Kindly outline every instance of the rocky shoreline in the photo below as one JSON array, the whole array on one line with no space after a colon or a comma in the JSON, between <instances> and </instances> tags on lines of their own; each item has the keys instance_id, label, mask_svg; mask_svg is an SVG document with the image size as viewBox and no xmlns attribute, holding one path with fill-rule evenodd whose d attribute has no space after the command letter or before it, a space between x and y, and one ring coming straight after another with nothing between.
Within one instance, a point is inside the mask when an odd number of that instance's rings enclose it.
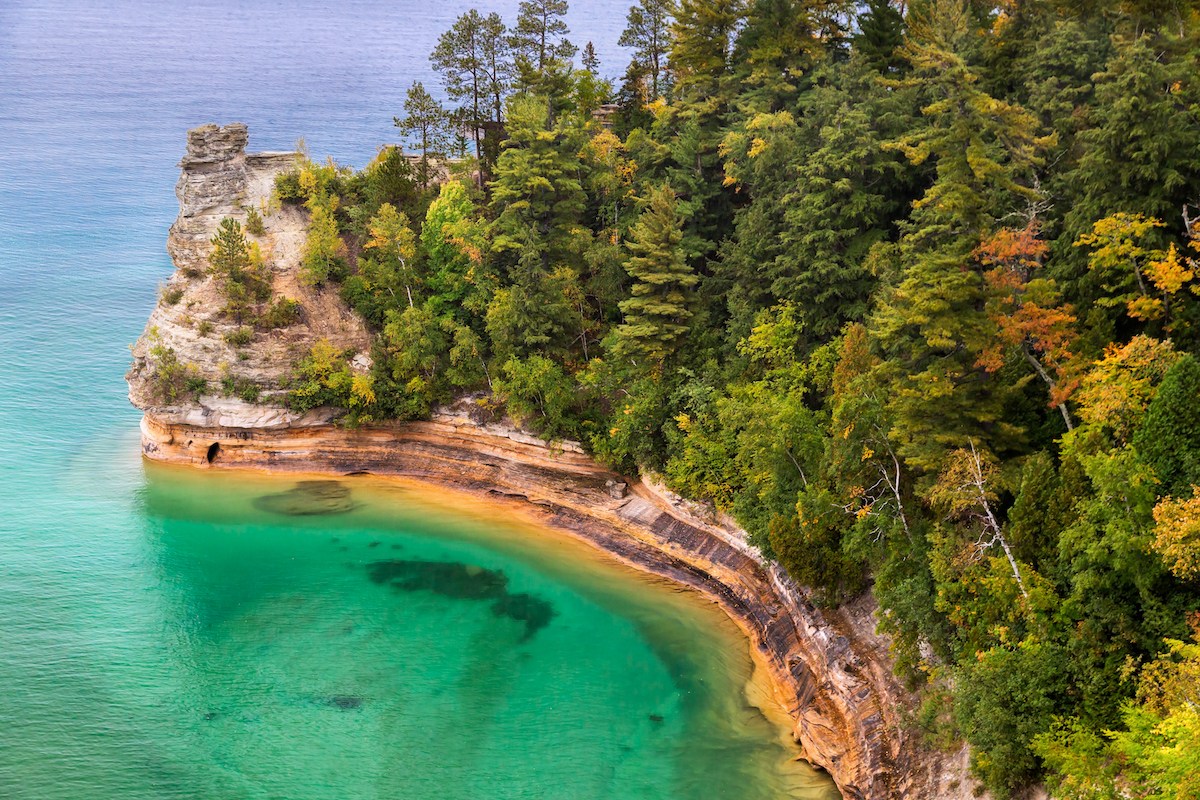
<instances>
[{"instance_id":1,"label":"rocky shoreline","mask_svg":"<svg viewBox=\"0 0 1200 800\"><path fill-rule=\"evenodd\" d=\"M415 479L513 504L543 524L585 540L625 563L691 587L717 601L753 642L795 724L793 735L808 760L828 771L846 798L880 800L884 798L973 797L964 753L949 755L929 751L904 721L913 700L892 674L887 640L874 633L873 603L866 596L836 609L820 608L775 565L765 561L734 525L653 485L621 476L602 468L571 443L552 446L511 426L476 423L466 403L440 412L430 421L351 429L328 425L261 429L209 427L161 421L148 412L142 421L142 451L151 460L209 468L249 468L280 472L316 472L339 475L367 473Z\"/></svg>"},{"instance_id":2,"label":"rocky shoreline","mask_svg":"<svg viewBox=\"0 0 1200 800\"><path fill-rule=\"evenodd\" d=\"M907 721L916 699L894 678L888 640L875 633L874 605L868 596L834 609L821 608L775 564L766 561L734 523L651 485L608 472L570 442L551 445L510 425L484 423L469 399L439 412L431 421L349 428L335 424L338 410L320 407L299 415L279 404L293 363L320 340L353 354L357 370L369 364L369 337L364 322L343 302L335 288L308 286L298 274L308 215L297 207L270 210L275 175L294 164L294 153L246 154L246 126L236 123L222 127L207 125L190 131L177 188L181 211L167 242L176 269L134 350L128 378L131 402L143 411L142 451L151 460L209 468L252 468L275 472L368 473L417 479L515 505L544 524L590 542L625 563L694 588L717 601L755 645L795 723L793 734L808 759L829 772L847 799L976 798L964 749L950 755L929 750ZM219 287L207 267L209 243L223 217L245 220L254 208L264 209L263 230L253 238L268 260L272 296L292 299L301 309L299 322L280 329L250 331L249 342L235 345L238 326L225 317ZM195 394L163 394L161 383L164 350L207 388ZM252 384L253 398L216 388Z\"/></svg>"}]
</instances>

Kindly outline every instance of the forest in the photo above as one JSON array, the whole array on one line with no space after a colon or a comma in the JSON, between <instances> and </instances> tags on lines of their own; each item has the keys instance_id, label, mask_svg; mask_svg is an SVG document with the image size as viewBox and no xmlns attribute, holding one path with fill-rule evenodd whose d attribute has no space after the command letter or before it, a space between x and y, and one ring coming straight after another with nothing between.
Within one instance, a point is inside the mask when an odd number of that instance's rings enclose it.
<instances>
[{"instance_id":1,"label":"forest","mask_svg":"<svg viewBox=\"0 0 1200 800\"><path fill-rule=\"evenodd\" d=\"M1200 6L1187 0L899 0L644 0L630 9L621 43L633 55L628 65L601 66L590 43L576 47L564 21L567 0L524 0L514 22L472 10L458 18L430 56L448 106L417 82L394 119L409 153L393 145L360 171L306 159L276 182L278 202L304 205L312 217L302 265L307 282L332 286L368 321L375 338L369 371L324 342L296 362L286 398L290 408L343 407L345 425L420 418L444 401L471 394L483 417L505 413L550 440L576 439L613 469L658 477L674 490L732 515L761 549L828 606L871 591L900 675L925 701L910 721L934 748L971 744L973 772L998 799L1045 784L1057 798L1200 798L1200 137ZM237 309L259 281L242 229L232 222L215 241L213 260Z\"/></svg>"}]
</instances>

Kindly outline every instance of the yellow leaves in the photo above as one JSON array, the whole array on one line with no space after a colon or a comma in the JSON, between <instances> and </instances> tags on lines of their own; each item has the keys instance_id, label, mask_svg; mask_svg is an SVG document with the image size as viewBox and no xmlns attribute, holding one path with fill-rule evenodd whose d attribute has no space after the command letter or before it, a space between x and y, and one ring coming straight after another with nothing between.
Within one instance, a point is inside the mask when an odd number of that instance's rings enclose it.
<instances>
[{"instance_id":1,"label":"yellow leaves","mask_svg":"<svg viewBox=\"0 0 1200 800\"><path fill-rule=\"evenodd\" d=\"M1184 580L1200 577L1200 487L1193 486L1193 497L1185 499L1164 498L1154 507L1155 538L1151 547L1163 557L1164 561L1173 574Z\"/></svg>"},{"instance_id":2,"label":"yellow leaves","mask_svg":"<svg viewBox=\"0 0 1200 800\"><path fill-rule=\"evenodd\" d=\"M1174 294L1194 278L1194 272L1180 261L1176 246L1172 242L1165 257L1161 259L1151 261L1147 264L1146 272L1152 283L1161 291L1166 294Z\"/></svg>"},{"instance_id":3,"label":"yellow leaves","mask_svg":"<svg viewBox=\"0 0 1200 800\"><path fill-rule=\"evenodd\" d=\"M1144 321L1149 321L1161 318L1164 310L1164 305L1162 301L1156 298L1138 296L1127 303L1127 312L1130 317Z\"/></svg>"},{"instance_id":4,"label":"yellow leaves","mask_svg":"<svg viewBox=\"0 0 1200 800\"><path fill-rule=\"evenodd\" d=\"M854 429L854 423L850 422L843 430L841 433L841 438L847 440Z\"/></svg>"},{"instance_id":5,"label":"yellow leaves","mask_svg":"<svg viewBox=\"0 0 1200 800\"><path fill-rule=\"evenodd\" d=\"M870 459L874 455L875 451L871 447L864 446L861 457L861 461L866 461Z\"/></svg>"},{"instance_id":6,"label":"yellow leaves","mask_svg":"<svg viewBox=\"0 0 1200 800\"><path fill-rule=\"evenodd\" d=\"M1128 265L1135 265L1147 255L1147 251L1140 242L1155 229L1165 227L1163 221L1143 215L1118 212L1094 223L1092 231L1079 236L1073 246L1093 248L1088 265L1092 269L1116 268Z\"/></svg>"},{"instance_id":7,"label":"yellow leaves","mask_svg":"<svg viewBox=\"0 0 1200 800\"><path fill-rule=\"evenodd\" d=\"M684 432L688 432L691 428L692 422L689 415L686 413L680 413L674 418L679 429ZM628 408L625 413L629 413Z\"/></svg>"},{"instance_id":8,"label":"yellow leaves","mask_svg":"<svg viewBox=\"0 0 1200 800\"><path fill-rule=\"evenodd\" d=\"M350 390L350 407L355 408L369 406L376 403L376 395L373 389L373 380L371 376L366 374L355 374L352 379Z\"/></svg>"},{"instance_id":9,"label":"yellow leaves","mask_svg":"<svg viewBox=\"0 0 1200 800\"><path fill-rule=\"evenodd\" d=\"M301 189L305 195L311 197L316 193L318 183L316 175L310 164L305 167L300 173L298 181Z\"/></svg>"},{"instance_id":10,"label":"yellow leaves","mask_svg":"<svg viewBox=\"0 0 1200 800\"><path fill-rule=\"evenodd\" d=\"M866 504L858 509L855 513L856 520L861 520L867 517L871 514L872 508L872 504Z\"/></svg>"},{"instance_id":11,"label":"yellow leaves","mask_svg":"<svg viewBox=\"0 0 1200 800\"><path fill-rule=\"evenodd\" d=\"M760 137L755 137L752 141L747 154L749 158L755 158L766 150L768 145L767 141Z\"/></svg>"},{"instance_id":12,"label":"yellow leaves","mask_svg":"<svg viewBox=\"0 0 1200 800\"><path fill-rule=\"evenodd\" d=\"M1161 293L1161 299L1145 295L1137 296L1127 302L1126 307L1130 317L1144 321L1157 320L1166 316L1168 304L1173 296L1194 279L1194 272L1187 264L1180 260L1176 246L1173 242L1166 253L1157 258L1152 257L1162 251L1150 252L1144 271L1151 284ZM1169 322L1165 328L1171 331L1173 327Z\"/></svg>"},{"instance_id":13,"label":"yellow leaves","mask_svg":"<svg viewBox=\"0 0 1200 800\"><path fill-rule=\"evenodd\" d=\"M1097 362L1083 379L1080 389L1075 396L1080 406L1080 415L1089 423L1109 428L1118 441L1124 441L1131 437L1154 396L1157 384L1179 357L1169 341L1160 341L1144 335L1137 335L1127 345L1109 344L1103 358Z\"/></svg>"}]
</instances>

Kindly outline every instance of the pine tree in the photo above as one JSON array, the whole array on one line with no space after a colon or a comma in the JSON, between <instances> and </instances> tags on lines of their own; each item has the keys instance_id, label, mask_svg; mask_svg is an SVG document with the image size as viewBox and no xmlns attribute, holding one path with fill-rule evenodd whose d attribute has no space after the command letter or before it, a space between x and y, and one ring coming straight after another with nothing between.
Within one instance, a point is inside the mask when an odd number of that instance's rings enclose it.
<instances>
[{"instance_id":1,"label":"pine tree","mask_svg":"<svg viewBox=\"0 0 1200 800\"><path fill-rule=\"evenodd\" d=\"M595 77L599 76L600 61L596 53L592 42L588 41L584 47L581 56L581 62L582 68Z\"/></svg>"},{"instance_id":2,"label":"pine tree","mask_svg":"<svg viewBox=\"0 0 1200 800\"><path fill-rule=\"evenodd\" d=\"M502 122L503 105L514 71L503 22L498 14L492 13L484 17L473 9L457 18L451 29L442 34L430 58L432 66L442 75L447 94L452 99L464 103L454 116L461 126L469 130L480 163L479 184L481 188L496 155L485 146L480 132L491 123Z\"/></svg>"},{"instance_id":3,"label":"pine tree","mask_svg":"<svg viewBox=\"0 0 1200 800\"><path fill-rule=\"evenodd\" d=\"M1200 135L1200 119L1184 109L1194 109L1200 100L1200 82L1196 81L1193 58L1174 58L1147 37L1114 39L1117 49L1106 68L1094 76L1095 101L1087 116L1089 127L1078 134L1080 154L1076 167L1064 176L1066 222L1057 249L1064 263L1055 274L1082 276L1085 268L1084 254L1070 246L1097 221L1118 212L1134 212L1162 220L1176 219L1183 204L1195 201L1195 187L1200 180L1200 153L1194 145ZM1094 282L1080 282L1075 298L1080 306L1093 302L1100 296ZM1165 247L1165 239L1160 235L1149 243Z\"/></svg>"},{"instance_id":4,"label":"pine tree","mask_svg":"<svg viewBox=\"0 0 1200 800\"><path fill-rule=\"evenodd\" d=\"M670 39L671 0L641 0L640 4L630 7L627 17L627 24L618 41L619 45L633 50L633 62L638 65L638 73L648 78L648 92L644 102L651 102L666 95L669 82L669 72L667 68L667 61Z\"/></svg>"},{"instance_id":5,"label":"pine tree","mask_svg":"<svg viewBox=\"0 0 1200 800\"><path fill-rule=\"evenodd\" d=\"M820 29L821 24L816 15L821 8L807 0L754 0L749 5L745 23L738 32L731 58L732 68L739 91L737 104L748 112L772 112L791 108L810 72L820 62L827 51L837 47L840 38Z\"/></svg>"},{"instance_id":6,"label":"pine tree","mask_svg":"<svg viewBox=\"0 0 1200 800\"><path fill-rule=\"evenodd\" d=\"M502 19L498 13L492 12L482 19L481 30L482 47L481 52L484 76L484 91L490 106L490 122L502 123L504 102L515 78L515 66L513 62L513 54L509 46L505 26Z\"/></svg>"},{"instance_id":7,"label":"pine tree","mask_svg":"<svg viewBox=\"0 0 1200 800\"><path fill-rule=\"evenodd\" d=\"M872 69L882 74L891 76L899 74L907 64L898 52L904 40L904 21L900 12L893 8L889 0L868 0L866 13L858 15L858 32L853 39L854 50L862 56Z\"/></svg>"},{"instance_id":8,"label":"pine tree","mask_svg":"<svg viewBox=\"0 0 1200 800\"><path fill-rule=\"evenodd\" d=\"M429 157L444 158L449 146L448 127L448 115L442 107L425 89L422 83L417 80L408 90L404 106L406 114L404 118L394 117L394 124L400 131L403 136L415 139L421 155L418 171L418 177L422 188L428 188L432 175Z\"/></svg>"},{"instance_id":9,"label":"pine tree","mask_svg":"<svg viewBox=\"0 0 1200 800\"><path fill-rule=\"evenodd\" d=\"M480 129L485 119L483 108L488 99L489 76L485 54L488 36L484 28L484 18L473 8L456 19L451 28L442 34L430 58L433 69L442 74L446 92L451 99L464 103L465 121L471 128L477 158L482 158Z\"/></svg>"},{"instance_id":10,"label":"pine tree","mask_svg":"<svg viewBox=\"0 0 1200 800\"><path fill-rule=\"evenodd\" d=\"M1180 497L1187 496L1192 486L1200 483L1200 364L1192 355L1185 355L1168 370L1146 414L1145 421L1133 440L1133 445L1145 462L1151 466L1161 483L1161 493Z\"/></svg>"},{"instance_id":11,"label":"pine tree","mask_svg":"<svg viewBox=\"0 0 1200 800\"><path fill-rule=\"evenodd\" d=\"M231 217L226 217L220 221L217 232L210 242L213 247L209 257L209 262L213 272L227 280L242 281L245 273L250 266L250 257L249 246L240 223Z\"/></svg>"},{"instance_id":12,"label":"pine tree","mask_svg":"<svg viewBox=\"0 0 1200 800\"><path fill-rule=\"evenodd\" d=\"M661 369L664 362L678 350L688 331L688 321L691 316L690 293L699 280L687 264L680 247L683 235L674 192L667 185L650 192L646 208L631 229L628 247L632 254L625 268L634 281L630 298L619 303L625 322L617 328L615 354L637 363L643 368Z\"/></svg>"},{"instance_id":13,"label":"pine tree","mask_svg":"<svg viewBox=\"0 0 1200 800\"><path fill-rule=\"evenodd\" d=\"M730 89L730 57L737 28L744 15L743 0L681 0L675 13L671 28L673 40L670 52L670 65L676 77L675 88L689 113L705 114L718 110L727 102Z\"/></svg>"},{"instance_id":14,"label":"pine tree","mask_svg":"<svg viewBox=\"0 0 1200 800\"><path fill-rule=\"evenodd\" d=\"M492 250L503 267L510 287L503 297L498 294L488 311L490 329L504 341L496 343L510 352L522 352L547 345L566 352L572 340L567 331L575 315L568 296L577 279L573 271L581 247L586 244L581 223L586 197L580 182L582 142L574 130L548 120L546 99L535 95L517 95L509 102L508 137L496 166L496 177L491 186L494 213Z\"/></svg>"},{"instance_id":15,"label":"pine tree","mask_svg":"<svg viewBox=\"0 0 1200 800\"><path fill-rule=\"evenodd\" d=\"M509 43L521 69L536 75L543 75L555 66L567 63L578 50L566 37L569 30L564 18L568 9L567 0L521 0L516 24L510 32Z\"/></svg>"},{"instance_id":16,"label":"pine tree","mask_svg":"<svg viewBox=\"0 0 1200 800\"><path fill-rule=\"evenodd\" d=\"M933 0L924 15L912 18L904 54L913 68L912 78L896 83L902 87L916 84L933 95L922 111L928 123L886 145L903 153L916 165L932 159L937 173L923 197L915 202L901 245L904 272L901 282L882 296L872 327L888 358L893 384L890 400L901 454L918 470L939 471L947 452L965 447L971 438L990 451L1015 445L1024 434L1004 407L1012 388L991 379L976 363L993 338L994 325L984 312L986 291L981 263L971 255L997 217L1035 206L1039 193L1023 183L1037 164L1040 142L1034 135L1035 121L1020 107L992 97L978 87L978 77L960 52L969 46L966 8L960 0Z\"/></svg>"}]
</instances>

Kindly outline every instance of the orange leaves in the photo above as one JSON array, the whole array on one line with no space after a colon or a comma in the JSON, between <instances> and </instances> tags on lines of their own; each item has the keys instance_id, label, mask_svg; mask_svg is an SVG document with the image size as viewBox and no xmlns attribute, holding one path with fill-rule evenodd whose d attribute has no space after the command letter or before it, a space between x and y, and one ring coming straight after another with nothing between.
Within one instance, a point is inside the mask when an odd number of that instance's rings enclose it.
<instances>
[{"instance_id":1,"label":"orange leaves","mask_svg":"<svg viewBox=\"0 0 1200 800\"><path fill-rule=\"evenodd\" d=\"M1040 237L1036 220L1021 229L1001 229L984 240L975 250L975 258L983 265L993 267L983 275L987 286L987 308L989 319L995 324L995 337L979 356L976 365L993 374L1002 367L1010 354L1019 353L1030 362L1049 387L1052 407L1061 405L1074 389L1074 381L1062 379L1072 356L1070 348L1076 337L1074 327L1076 320L1069 305L1060 304L1054 281L1037 276L1049 247Z\"/></svg>"},{"instance_id":2,"label":"orange leaves","mask_svg":"<svg viewBox=\"0 0 1200 800\"><path fill-rule=\"evenodd\" d=\"M1024 272L1026 280L1031 272L1040 267L1049 249L1047 244L1038 237L1040 233L1036 221L1031 221L1024 229L1003 228L983 241L975 250L975 257L984 265L1004 268L1005 272L1014 273Z\"/></svg>"}]
</instances>

